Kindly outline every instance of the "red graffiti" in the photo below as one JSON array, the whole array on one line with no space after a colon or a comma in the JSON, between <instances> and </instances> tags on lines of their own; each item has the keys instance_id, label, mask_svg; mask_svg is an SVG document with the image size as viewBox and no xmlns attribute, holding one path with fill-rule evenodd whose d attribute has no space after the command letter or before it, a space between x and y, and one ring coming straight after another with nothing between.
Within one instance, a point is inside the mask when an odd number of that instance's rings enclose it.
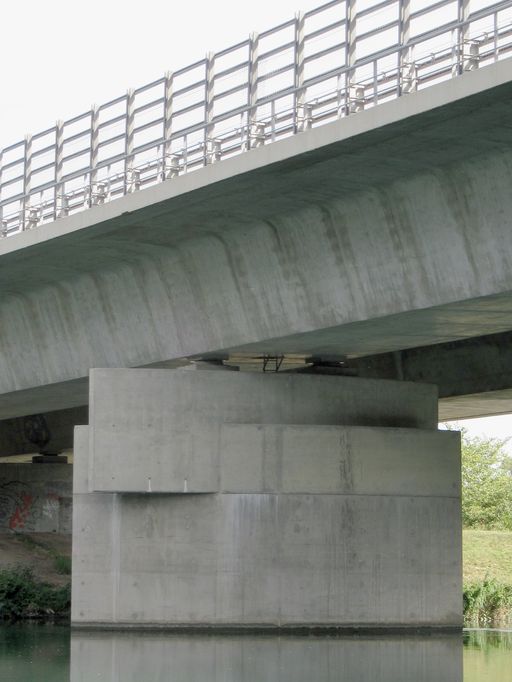
<instances>
[{"instance_id":1,"label":"red graffiti","mask_svg":"<svg viewBox=\"0 0 512 682\"><path fill-rule=\"evenodd\" d=\"M28 518L33 501L33 496L27 493L23 493L21 497L22 504L16 508L15 512L11 517L9 523L9 527L13 530L17 528L23 528L27 519Z\"/></svg>"}]
</instances>

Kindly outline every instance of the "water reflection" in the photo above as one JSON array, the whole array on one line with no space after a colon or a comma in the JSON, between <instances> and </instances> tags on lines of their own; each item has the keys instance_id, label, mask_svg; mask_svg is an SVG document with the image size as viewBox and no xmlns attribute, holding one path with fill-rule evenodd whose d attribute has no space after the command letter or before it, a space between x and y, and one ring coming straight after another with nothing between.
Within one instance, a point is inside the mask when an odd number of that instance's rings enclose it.
<instances>
[{"instance_id":1,"label":"water reflection","mask_svg":"<svg viewBox=\"0 0 512 682\"><path fill-rule=\"evenodd\" d=\"M512 632L488 631L471 631L464 634L464 682L510 682L512 678Z\"/></svg>"},{"instance_id":2,"label":"water reflection","mask_svg":"<svg viewBox=\"0 0 512 682\"><path fill-rule=\"evenodd\" d=\"M462 641L460 636L426 637L353 638L259 637L184 637L165 634L89 633L73 632L71 638L71 682L116 681L131 682L205 682L327 682L462 682Z\"/></svg>"},{"instance_id":3,"label":"water reflection","mask_svg":"<svg viewBox=\"0 0 512 682\"><path fill-rule=\"evenodd\" d=\"M69 682L69 629L65 627L26 624L14 625L0 625L0 682Z\"/></svg>"}]
</instances>

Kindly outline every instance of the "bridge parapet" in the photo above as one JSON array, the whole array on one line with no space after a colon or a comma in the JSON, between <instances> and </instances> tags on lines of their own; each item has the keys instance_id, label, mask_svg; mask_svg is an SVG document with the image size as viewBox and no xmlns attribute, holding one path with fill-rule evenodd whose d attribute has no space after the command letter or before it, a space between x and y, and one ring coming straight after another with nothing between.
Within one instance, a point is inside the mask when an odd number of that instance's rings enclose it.
<instances>
[{"instance_id":1,"label":"bridge parapet","mask_svg":"<svg viewBox=\"0 0 512 682\"><path fill-rule=\"evenodd\" d=\"M483 0L383 0L334 0L239 43L127 93L3 149L0 155L0 233L3 237L19 233L234 156L411 93L510 56L512 49L512 0L491 4Z\"/></svg>"}]
</instances>

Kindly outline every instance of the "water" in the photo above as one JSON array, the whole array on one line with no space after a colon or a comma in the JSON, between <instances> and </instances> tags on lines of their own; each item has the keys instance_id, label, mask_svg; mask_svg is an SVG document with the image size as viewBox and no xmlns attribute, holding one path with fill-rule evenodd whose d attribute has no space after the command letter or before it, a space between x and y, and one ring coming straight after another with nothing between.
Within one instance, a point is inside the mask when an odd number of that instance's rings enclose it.
<instances>
[{"instance_id":1,"label":"water","mask_svg":"<svg viewBox=\"0 0 512 682\"><path fill-rule=\"evenodd\" d=\"M154 634L70 633L69 628L45 625L33 626L21 625L0 628L0 682L190 682L512 682L512 632L484 631L467 632L464 636L398 637L305 638L295 637L191 637Z\"/></svg>"}]
</instances>

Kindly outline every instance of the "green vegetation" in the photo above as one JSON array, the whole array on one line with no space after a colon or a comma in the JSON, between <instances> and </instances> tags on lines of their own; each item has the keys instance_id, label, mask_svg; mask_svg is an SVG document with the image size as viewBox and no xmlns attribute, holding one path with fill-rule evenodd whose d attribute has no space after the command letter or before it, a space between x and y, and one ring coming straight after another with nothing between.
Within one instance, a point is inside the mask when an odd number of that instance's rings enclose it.
<instances>
[{"instance_id":1,"label":"green vegetation","mask_svg":"<svg viewBox=\"0 0 512 682\"><path fill-rule=\"evenodd\" d=\"M70 575L71 573L72 566L70 557L59 554L54 555L54 565L55 569L59 574L66 575Z\"/></svg>"},{"instance_id":2,"label":"green vegetation","mask_svg":"<svg viewBox=\"0 0 512 682\"><path fill-rule=\"evenodd\" d=\"M462 504L463 522L465 528L479 528L489 530L512 530L512 460L504 450L504 441L497 439L471 438L462 430Z\"/></svg>"},{"instance_id":3,"label":"green vegetation","mask_svg":"<svg viewBox=\"0 0 512 682\"><path fill-rule=\"evenodd\" d=\"M512 532L508 531L477 530L465 529L463 534L464 603L465 625L472 627L482 627L491 625L500 626L512 625Z\"/></svg>"},{"instance_id":4,"label":"green vegetation","mask_svg":"<svg viewBox=\"0 0 512 682\"><path fill-rule=\"evenodd\" d=\"M28 535L21 533L16 533L16 537L22 542L32 548L41 549L52 558L56 572L63 575L71 575L71 558L68 556L60 554L52 547L43 542L39 541Z\"/></svg>"},{"instance_id":5,"label":"green vegetation","mask_svg":"<svg viewBox=\"0 0 512 682\"><path fill-rule=\"evenodd\" d=\"M512 585L502 584L493 579L486 579L482 582L465 585L463 595L464 616L466 626L475 627L501 626L505 626L512 622Z\"/></svg>"},{"instance_id":6,"label":"green vegetation","mask_svg":"<svg viewBox=\"0 0 512 682\"><path fill-rule=\"evenodd\" d=\"M0 620L14 620L30 618L36 619L47 618L59 618L68 616L70 607L70 585L61 588L57 588L35 579L30 569L23 567L15 567L8 569L0 570Z\"/></svg>"},{"instance_id":7,"label":"green vegetation","mask_svg":"<svg viewBox=\"0 0 512 682\"><path fill-rule=\"evenodd\" d=\"M475 627L512 624L512 460L504 450L505 442L498 439L470 438L462 428L462 513L463 517L464 585L463 601L466 626Z\"/></svg>"},{"instance_id":8,"label":"green vegetation","mask_svg":"<svg viewBox=\"0 0 512 682\"><path fill-rule=\"evenodd\" d=\"M512 532L504 531L492 531L465 529L463 533L463 556L464 584L483 582L486 578L491 577L500 583L512 585Z\"/></svg>"}]
</instances>

